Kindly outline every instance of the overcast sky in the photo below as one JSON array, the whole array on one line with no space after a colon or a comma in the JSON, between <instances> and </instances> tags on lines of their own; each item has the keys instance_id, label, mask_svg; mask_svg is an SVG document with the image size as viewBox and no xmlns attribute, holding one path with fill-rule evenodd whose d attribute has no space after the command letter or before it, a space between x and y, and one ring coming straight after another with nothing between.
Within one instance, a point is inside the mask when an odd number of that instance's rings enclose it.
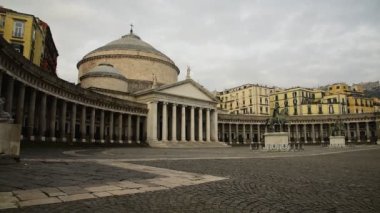
<instances>
[{"instance_id":1,"label":"overcast sky","mask_svg":"<svg viewBox=\"0 0 380 213\"><path fill-rule=\"evenodd\" d=\"M58 76L73 83L77 81L77 62L87 53L129 32L129 23L135 24L134 32L147 42L171 58L181 70L179 80L184 79L187 64L192 67L192 78L211 90L221 90L247 83L256 83L264 85L285 87L298 86L312 87L337 82L355 83L365 81L380 81L380 0L343 0L339 1L305 0L272 0L227 1L217 0L182 1L150 0L82 0L32 0L1 0L0 5L21 12L32 14L47 22L51 27L54 39L60 55L58 61Z\"/></svg>"}]
</instances>

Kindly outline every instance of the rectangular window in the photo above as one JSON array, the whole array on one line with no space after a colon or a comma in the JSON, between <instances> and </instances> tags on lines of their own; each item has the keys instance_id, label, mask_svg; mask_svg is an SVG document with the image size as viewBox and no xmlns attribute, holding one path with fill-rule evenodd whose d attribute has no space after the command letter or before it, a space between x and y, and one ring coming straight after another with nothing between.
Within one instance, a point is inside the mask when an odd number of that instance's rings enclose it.
<instances>
[{"instance_id":1,"label":"rectangular window","mask_svg":"<svg viewBox=\"0 0 380 213\"><path fill-rule=\"evenodd\" d=\"M14 21L13 32L13 37L22 38L24 33L24 23L25 22L16 20Z\"/></svg>"}]
</instances>

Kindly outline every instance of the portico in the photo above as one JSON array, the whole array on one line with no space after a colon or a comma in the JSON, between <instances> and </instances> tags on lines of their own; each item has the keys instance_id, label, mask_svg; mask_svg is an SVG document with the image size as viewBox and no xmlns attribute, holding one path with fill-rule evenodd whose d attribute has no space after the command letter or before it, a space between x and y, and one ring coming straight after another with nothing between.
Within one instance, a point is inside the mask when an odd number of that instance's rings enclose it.
<instances>
[{"instance_id":1,"label":"portico","mask_svg":"<svg viewBox=\"0 0 380 213\"><path fill-rule=\"evenodd\" d=\"M147 139L150 144L158 142L208 142L217 142L217 110L216 106L217 102L212 94L191 79L187 79L176 83L155 88L137 93L137 99L149 104L148 105Z\"/></svg>"}]
</instances>

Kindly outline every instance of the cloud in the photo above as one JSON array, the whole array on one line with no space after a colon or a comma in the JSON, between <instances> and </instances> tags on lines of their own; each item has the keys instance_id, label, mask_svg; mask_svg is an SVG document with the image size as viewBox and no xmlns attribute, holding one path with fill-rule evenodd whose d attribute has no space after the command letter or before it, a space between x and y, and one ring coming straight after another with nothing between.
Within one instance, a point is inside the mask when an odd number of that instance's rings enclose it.
<instances>
[{"instance_id":1,"label":"cloud","mask_svg":"<svg viewBox=\"0 0 380 213\"><path fill-rule=\"evenodd\" d=\"M180 79L184 78L186 66L190 65L195 79L211 90L220 90L246 83L255 83L285 87L296 86L312 87L325 84L344 81L349 83L380 80L380 2L376 0L350 1L337 0L333 1L298 1L294 0L280 1L243 1L218 1L214 0L200 1L150 1L146 0L136 1L69 1L59 0L55 1L39 0L28 2L17 0L3 0L3 6L22 12L33 14L44 20L51 26L54 38L60 54L58 62L58 72L60 77L72 82L77 80L76 63L88 52L118 38L129 31L129 24L134 23L136 32L140 37L171 58L181 70Z\"/></svg>"}]
</instances>

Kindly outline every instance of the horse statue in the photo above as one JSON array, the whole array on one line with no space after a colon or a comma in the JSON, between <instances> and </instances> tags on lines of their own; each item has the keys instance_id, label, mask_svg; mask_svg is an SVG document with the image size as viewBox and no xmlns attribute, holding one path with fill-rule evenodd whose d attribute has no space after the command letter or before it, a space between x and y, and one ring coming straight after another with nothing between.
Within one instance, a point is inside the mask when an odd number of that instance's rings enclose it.
<instances>
[{"instance_id":1,"label":"horse statue","mask_svg":"<svg viewBox=\"0 0 380 213\"><path fill-rule=\"evenodd\" d=\"M275 128L276 125L279 125L280 129L280 131L283 131L283 127L287 122L286 118L288 114L288 108L286 107L280 111L279 109L279 105L277 104L276 104L271 117L266 120L266 126L268 126L270 132L275 132L276 129Z\"/></svg>"},{"instance_id":2,"label":"horse statue","mask_svg":"<svg viewBox=\"0 0 380 213\"><path fill-rule=\"evenodd\" d=\"M332 136L345 136L345 127L343 123L339 118L331 127L330 134Z\"/></svg>"}]
</instances>

